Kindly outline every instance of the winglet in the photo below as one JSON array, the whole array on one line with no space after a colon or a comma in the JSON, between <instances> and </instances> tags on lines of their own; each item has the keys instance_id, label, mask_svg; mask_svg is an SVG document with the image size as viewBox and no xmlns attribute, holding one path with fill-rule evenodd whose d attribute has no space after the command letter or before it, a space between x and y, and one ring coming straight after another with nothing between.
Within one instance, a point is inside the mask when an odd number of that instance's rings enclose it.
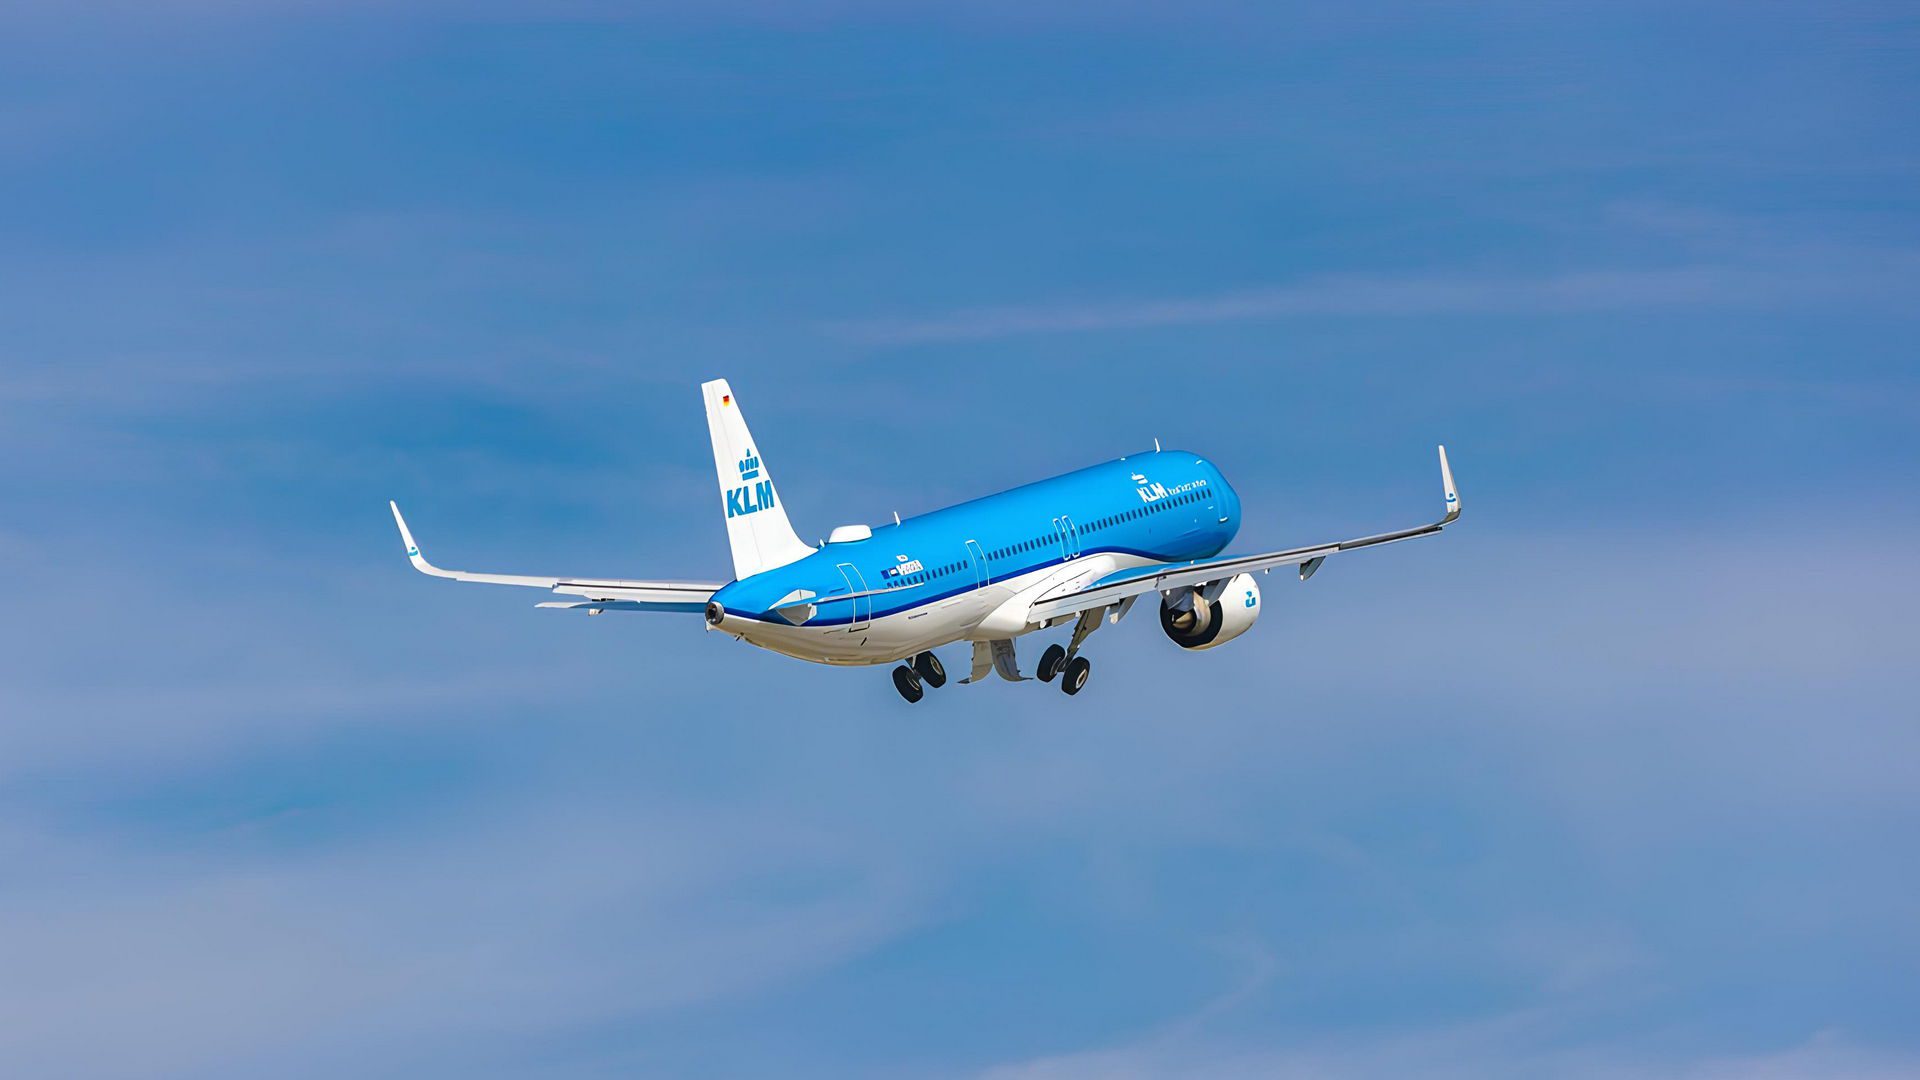
<instances>
[{"instance_id":1,"label":"winglet","mask_svg":"<svg viewBox=\"0 0 1920 1080\"><path fill-rule=\"evenodd\" d=\"M395 501L390 500L390 507L406 548L407 556L414 567L423 573L435 576L445 576L445 574L425 559L413 537Z\"/></svg>"},{"instance_id":2,"label":"winglet","mask_svg":"<svg viewBox=\"0 0 1920 1080\"><path fill-rule=\"evenodd\" d=\"M1440 444L1438 451L1445 502L1445 515L1441 522L1442 525L1450 523L1460 515L1461 505L1449 464L1445 447Z\"/></svg>"}]
</instances>

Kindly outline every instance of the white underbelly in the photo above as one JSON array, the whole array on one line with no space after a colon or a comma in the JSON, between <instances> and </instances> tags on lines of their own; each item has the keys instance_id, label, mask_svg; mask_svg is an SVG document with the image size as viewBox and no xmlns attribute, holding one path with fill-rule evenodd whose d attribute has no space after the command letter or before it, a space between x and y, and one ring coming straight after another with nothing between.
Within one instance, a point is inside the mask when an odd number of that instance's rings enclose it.
<instances>
[{"instance_id":1,"label":"white underbelly","mask_svg":"<svg viewBox=\"0 0 1920 1080\"><path fill-rule=\"evenodd\" d=\"M819 663L850 666L888 664L961 640L988 640L1015 637L1040 628L1024 621L1025 608L1045 594L1081 587L1118 570L1151 564L1151 560L1129 555L1101 553L1058 566L1029 572L924 606L877 618L861 628L789 626L758 622L742 630L741 636L754 645L796 658Z\"/></svg>"}]
</instances>

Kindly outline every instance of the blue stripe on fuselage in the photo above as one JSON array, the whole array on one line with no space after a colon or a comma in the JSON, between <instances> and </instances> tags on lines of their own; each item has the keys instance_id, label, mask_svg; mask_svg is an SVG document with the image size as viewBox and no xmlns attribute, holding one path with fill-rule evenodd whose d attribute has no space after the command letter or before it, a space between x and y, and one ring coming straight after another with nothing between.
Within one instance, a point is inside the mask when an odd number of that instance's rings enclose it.
<instances>
[{"instance_id":1,"label":"blue stripe on fuselage","mask_svg":"<svg viewBox=\"0 0 1920 1080\"><path fill-rule=\"evenodd\" d=\"M882 589L895 582L915 588L822 605L806 626L828 626L894 615L979 588L979 573L967 542L974 541L986 556L986 582L992 583L1098 553L1119 552L1163 562L1180 562L1209 557L1223 550L1237 530L1241 513L1237 496L1213 464L1188 452L1164 451L1126 457L873 529L871 539L827 545L803 560L727 585L713 596L731 615L766 620L777 603L801 589L825 598L851 590L839 566L850 563L859 573L858 589Z\"/></svg>"}]
</instances>

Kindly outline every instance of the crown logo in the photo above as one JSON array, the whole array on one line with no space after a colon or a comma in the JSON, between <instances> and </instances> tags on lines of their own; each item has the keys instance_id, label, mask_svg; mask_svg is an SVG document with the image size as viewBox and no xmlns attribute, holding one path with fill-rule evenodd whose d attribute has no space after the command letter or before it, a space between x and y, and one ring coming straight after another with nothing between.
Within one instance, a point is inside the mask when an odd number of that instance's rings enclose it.
<instances>
[{"instance_id":1,"label":"crown logo","mask_svg":"<svg viewBox=\"0 0 1920 1080\"><path fill-rule=\"evenodd\" d=\"M746 452L746 456L739 461L738 466L740 476L743 481L755 479L760 475L761 467L761 461L750 448Z\"/></svg>"}]
</instances>

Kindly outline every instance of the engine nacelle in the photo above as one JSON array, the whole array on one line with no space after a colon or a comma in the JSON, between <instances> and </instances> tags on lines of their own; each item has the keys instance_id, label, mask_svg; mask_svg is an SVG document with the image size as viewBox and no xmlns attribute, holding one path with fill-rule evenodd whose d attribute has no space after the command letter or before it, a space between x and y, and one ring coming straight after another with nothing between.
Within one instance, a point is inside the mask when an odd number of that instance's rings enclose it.
<instances>
[{"instance_id":1,"label":"engine nacelle","mask_svg":"<svg viewBox=\"0 0 1920 1080\"><path fill-rule=\"evenodd\" d=\"M1259 614L1261 603L1259 588L1251 575L1241 574L1227 581L1223 588L1215 585L1188 594L1183 603L1171 603L1163 599L1160 610L1161 624L1168 637L1183 648L1191 650L1209 649L1238 637L1253 626Z\"/></svg>"}]
</instances>

